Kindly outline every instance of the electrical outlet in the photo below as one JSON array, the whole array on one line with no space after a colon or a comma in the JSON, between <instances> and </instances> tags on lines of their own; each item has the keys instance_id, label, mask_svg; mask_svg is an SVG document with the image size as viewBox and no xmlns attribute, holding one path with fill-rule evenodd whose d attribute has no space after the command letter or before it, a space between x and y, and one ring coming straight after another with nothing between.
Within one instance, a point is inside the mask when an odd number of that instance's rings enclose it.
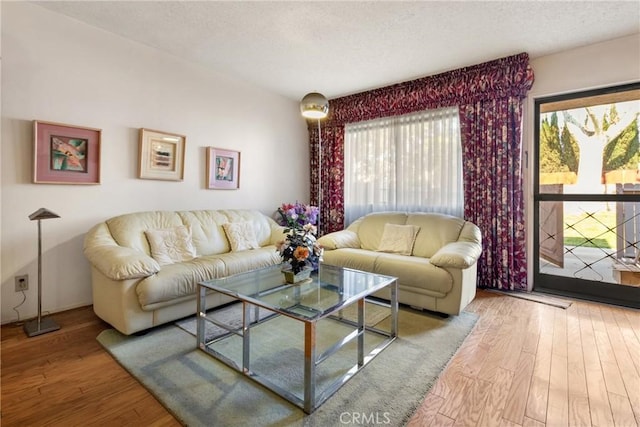
<instances>
[{"instance_id":1,"label":"electrical outlet","mask_svg":"<svg viewBox=\"0 0 640 427\"><path fill-rule=\"evenodd\" d=\"M15 292L25 291L28 290L29 280L29 278L27 274L23 275L15 276Z\"/></svg>"}]
</instances>

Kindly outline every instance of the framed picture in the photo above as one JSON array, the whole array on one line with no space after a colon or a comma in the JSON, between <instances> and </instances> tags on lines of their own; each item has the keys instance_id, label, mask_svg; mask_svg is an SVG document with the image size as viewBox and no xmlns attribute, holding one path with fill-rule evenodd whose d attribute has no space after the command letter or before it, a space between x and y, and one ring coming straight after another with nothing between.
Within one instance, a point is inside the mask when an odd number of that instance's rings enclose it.
<instances>
[{"instance_id":1,"label":"framed picture","mask_svg":"<svg viewBox=\"0 0 640 427\"><path fill-rule=\"evenodd\" d=\"M34 125L34 170L33 183L60 184L100 184L100 157L101 129L96 129L64 124L41 121L35 120Z\"/></svg>"},{"instance_id":2,"label":"framed picture","mask_svg":"<svg viewBox=\"0 0 640 427\"><path fill-rule=\"evenodd\" d=\"M186 140L185 136L141 128L140 130L139 153L139 163L138 174L139 178L148 179L182 181L184 177L184 164L185 146Z\"/></svg>"},{"instance_id":3,"label":"framed picture","mask_svg":"<svg viewBox=\"0 0 640 427\"><path fill-rule=\"evenodd\" d=\"M212 147L207 147L206 162L206 170L207 174L206 179L208 189L239 189L240 163L240 152Z\"/></svg>"}]
</instances>

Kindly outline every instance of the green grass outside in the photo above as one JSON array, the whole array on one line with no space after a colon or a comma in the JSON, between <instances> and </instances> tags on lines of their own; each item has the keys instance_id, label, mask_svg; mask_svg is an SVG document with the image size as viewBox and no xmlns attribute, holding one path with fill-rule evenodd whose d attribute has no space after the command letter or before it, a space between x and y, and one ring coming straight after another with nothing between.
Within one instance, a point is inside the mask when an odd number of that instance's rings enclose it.
<instances>
[{"instance_id":1,"label":"green grass outside","mask_svg":"<svg viewBox=\"0 0 640 427\"><path fill-rule=\"evenodd\" d=\"M591 219L585 214L564 214L564 244L570 246L576 246L593 247L614 249L616 246L616 235L614 231L616 223L616 216L615 211L603 211L596 212ZM592 241L588 241L583 236L589 237ZM572 224L574 228L568 227L567 224Z\"/></svg>"}]
</instances>

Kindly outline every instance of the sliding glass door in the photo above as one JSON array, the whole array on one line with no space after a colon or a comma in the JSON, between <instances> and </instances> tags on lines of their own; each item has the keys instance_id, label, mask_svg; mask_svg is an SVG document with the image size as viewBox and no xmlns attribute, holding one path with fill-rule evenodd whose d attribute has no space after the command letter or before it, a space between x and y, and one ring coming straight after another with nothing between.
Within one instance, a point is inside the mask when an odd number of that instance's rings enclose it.
<instances>
[{"instance_id":1,"label":"sliding glass door","mask_svg":"<svg viewBox=\"0 0 640 427\"><path fill-rule=\"evenodd\" d=\"M639 141L640 83L540 99L534 103L537 123L535 135L534 196L534 289L549 292L640 308L640 146Z\"/></svg>"}]
</instances>

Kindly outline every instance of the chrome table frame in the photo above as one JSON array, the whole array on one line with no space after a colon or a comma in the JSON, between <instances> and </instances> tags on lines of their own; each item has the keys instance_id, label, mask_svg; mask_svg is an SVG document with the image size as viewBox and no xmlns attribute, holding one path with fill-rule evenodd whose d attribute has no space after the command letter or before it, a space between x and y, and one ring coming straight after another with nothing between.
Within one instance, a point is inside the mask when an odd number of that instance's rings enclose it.
<instances>
[{"instance_id":1,"label":"chrome table frame","mask_svg":"<svg viewBox=\"0 0 640 427\"><path fill-rule=\"evenodd\" d=\"M262 302L254 296L246 296L213 284L215 280L198 283L197 314L197 338L198 348L260 384L301 408L309 414L315 410L386 347L396 339L398 326L398 287L396 278L388 277L389 282L361 297L326 312L323 316L311 319L294 313L281 310ZM251 328L257 324L265 322L278 315L282 315L304 322L304 397L302 398L274 383L264 376L252 371L250 358ZM355 338L357 342L357 363L320 393L316 393L316 367ZM222 293L242 302L242 327L238 328L225 324L214 318L211 314L207 315L206 294L212 290ZM357 327L353 331L319 355L316 350L316 327L318 321L327 317ZM388 332L365 324L365 302L390 307L391 323ZM213 343L226 338L232 335L242 336L242 362L241 366L228 357L209 347ZM365 332L371 332L386 337L383 341L373 348L368 354L364 354L364 342ZM205 341L205 322L212 323L229 332L208 342ZM391 298L388 304L367 297L388 285L391 289ZM342 317L340 311L353 304L357 304L357 321L351 321ZM258 307L274 312L263 320L251 321L258 318ZM276 288L262 292L261 295L278 291L293 286L284 284ZM255 312L251 317L252 307Z\"/></svg>"}]
</instances>

